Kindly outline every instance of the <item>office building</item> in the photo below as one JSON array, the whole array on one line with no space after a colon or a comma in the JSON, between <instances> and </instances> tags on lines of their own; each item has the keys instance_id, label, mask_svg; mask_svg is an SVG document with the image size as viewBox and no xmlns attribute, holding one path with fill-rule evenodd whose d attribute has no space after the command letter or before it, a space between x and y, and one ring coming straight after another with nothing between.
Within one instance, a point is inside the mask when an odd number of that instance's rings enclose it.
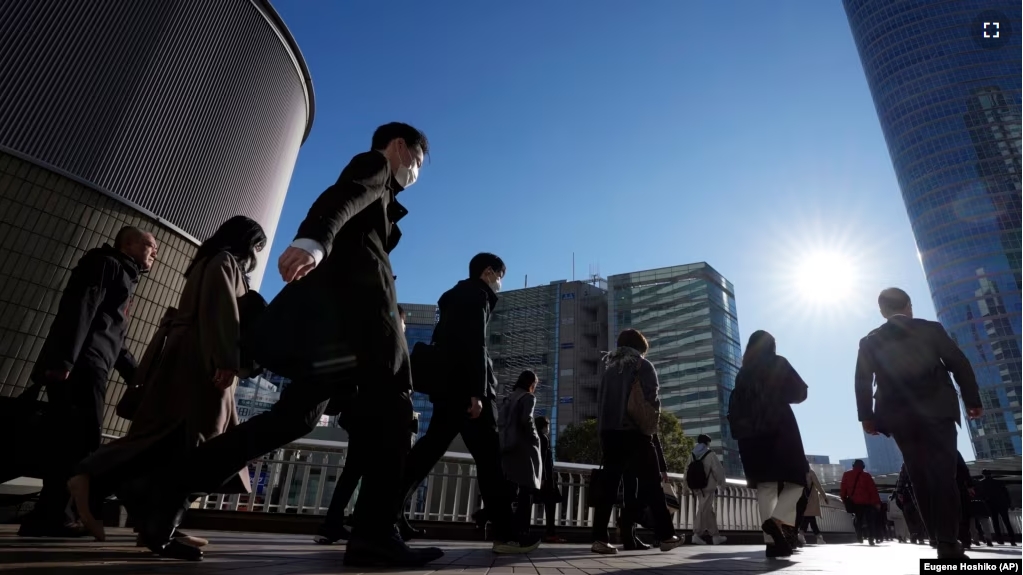
<instances>
[{"instance_id":1,"label":"office building","mask_svg":"<svg viewBox=\"0 0 1023 575\"><path fill-rule=\"evenodd\" d=\"M864 461L865 469L869 472L870 461L868 457L859 457L861 458L844 459L840 460L839 464L845 471L852 469L854 462L857 460Z\"/></svg>"},{"instance_id":2,"label":"office building","mask_svg":"<svg viewBox=\"0 0 1023 575\"><path fill-rule=\"evenodd\" d=\"M844 0L844 5L906 207L937 316L972 363L980 388L985 413L982 419L968 424L978 460L1021 455L1021 203L1021 20L1020 2L1004 0L930 1Z\"/></svg>"},{"instance_id":3,"label":"office building","mask_svg":"<svg viewBox=\"0 0 1023 575\"><path fill-rule=\"evenodd\" d=\"M810 463L810 467L817 476L822 487L834 485L841 483L842 476L848 468L844 467L840 464L822 463Z\"/></svg>"},{"instance_id":4,"label":"office building","mask_svg":"<svg viewBox=\"0 0 1023 575\"><path fill-rule=\"evenodd\" d=\"M235 400L240 423L254 416L269 410L277 401L280 397L281 389L264 376L239 380L235 393Z\"/></svg>"},{"instance_id":5,"label":"office building","mask_svg":"<svg viewBox=\"0 0 1023 575\"><path fill-rule=\"evenodd\" d=\"M880 475L900 472L903 462L903 456L894 439L881 435L875 435L864 434L869 463L869 469L872 474Z\"/></svg>"},{"instance_id":6,"label":"office building","mask_svg":"<svg viewBox=\"0 0 1023 575\"><path fill-rule=\"evenodd\" d=\"M726 473L731 477L743 477L736 441L730 435L727 422L727 404L741 361L740 343L733 285L705 262L687 265L609 276L608 281L608 348L613 350L617 334L625 328L634 328L644 333L652 346L647 358L657 367L661 388L662 409L678 416L687 435L707 434L712 438L714 447L723 457Z\"/></svg>"},{"instance_id":7,"label":"office building","mask_svg":"<svg viewBox=\"0 0 1023 575\"><path fill-rule=\"evenodd\" d=\"M133 304L127 347L140 358L167 306L176 305L184 282L182 274L199 244L230 216L242 213L260 222L272 240L299 148L310 130L313 117L313 91L307 67L289 31L266 0L198 0L171 2L33 0L29 2L0 2L3 54L0 60L0 354L0 396L18 395L27 386L32 367L52 322L66 278L86 250L111 242L119 228L132 224L154 233L160 244L159 257L151 273L140 280ZM124 387L116 374L108 387L103 432L122 435L129 424L113 413ZM252 277L258 286L262 267Z\"/></svg>"},{"instance_id":8,"label":"office building","mask_svg":"<svg viewBox=\"0 0 1023 575\"><path fill-rule=\"evenodd\" d=\"M595 277L588 281L556 281L546 285L502 292L490 322L488 345L500 386L499 395L505 395L524 370L533 370L539 380L535 416L546 415L551 421L552 444L556 445L558 433L570 424L595 418L601 351L607 343L607 300L603 280Z\"/></svg>"},{"instance_id":9,"label":"office building","mask_svg":"<svg viewBox=\"0 0 1023 575\"><path fill-rule=\"evenodd\" d=\"M807 455L806 457L808 462L812 464L830 464L830 456L812 455Z\"/></svg>"},{"instance_id":10,"label":"office building","mask_svg":"<svg viewBox=\"0 0 1023 575\"><path fill-rule=\"evenodd\" d=\"M439 312L437 306L432 304L401 304L406 314L406 330L405 335L410 353L417 342L430 343L436 323L439 318ZM433 407L428 398L424 393L413 392L413 406L414 412L418 413L418 433L417 437L421 438L426 431L432 415Z\"/></svg>"}]
</instances>

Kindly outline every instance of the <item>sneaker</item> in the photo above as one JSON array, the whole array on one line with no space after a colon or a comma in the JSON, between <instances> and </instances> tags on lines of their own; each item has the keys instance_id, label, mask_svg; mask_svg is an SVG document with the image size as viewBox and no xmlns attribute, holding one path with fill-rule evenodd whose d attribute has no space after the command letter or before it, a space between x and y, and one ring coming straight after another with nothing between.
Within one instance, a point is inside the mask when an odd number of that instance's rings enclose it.
<instances>
[{"instance_id":1,"label":"sneaker","mask_svg":"<svg viewBox=\"0 0 1023 575\"><path fill-rule=\"evenodd\" d=\"M599 541L595 541L591 547L591 552L604 555L614 555L618 554L618 549L606 542Z\"/></svg>"},{"instance_id":2,"label":"sneaker","mask_svg":"<svg viewBox=\"0 0 1023 575\"><path fill-rule=\"evenodd\" d=\"M797 538L798 542L802 545L806 545L806 540L804 534L801 532L797 534Z\"/></svg>"},{"instance_id":3,"label":"sneaker","mask_svg":"<svg viewBox=\"0 0 1023 575\"><path fill-rule=\"evenodd\" d=\"M815 540L817 545L823 545L827 543L822 535L816 535Z\"/></svg>"},{"instance_id":4,"label":"sneaker","mask_svg":"<svg viewBox=\"0 0 1023 575\"><path fill-rule=\"evenodd\" d=\"M497 554L527 554L537 549L540 545L540 539L529 535L522 537L520 541L493 541L492 551Z\"/></svg>"},{"instance_id":5,"label":"sneaker","mask_svg":"<svg viewBox=\"0 0 1023 575\"><path fill-rule=\"evenodd\" d=\"M694 533L691 537L691 543L695 545L707 545L707 541L703 537L703 535L699 535Z\"/></svg>"},{"instance_id":6,"label":"sneaker","mask_svg":"<svg viewBox=\"0 0 1023 575\"><path fill-rule=\"evenodd\" d=\"M712 537L712 544L715 545L719 545L723 544L727 541L727 537L720 535L716 535Z\"/></svg>"},{"instance_id":7,"label":"sneaker","mask_svg":"<svg viewBox=\"0 0 1023 575\"><path fill-rule=\"evenodd\" d=\"M659 541L659 547L662 552L666 552L676 548L684 543L683 539L677 536L673 536L667 539Z\"/></svg>"},{"instance_id":8,"label":"sneaker","mask_svg":"<svg viewBox=\"0 0 1023 575\"><path fill-rule=\"evenodd\" d=\"M321 545L331 545L341 540L347 541L351 538L351 534L349 530L343 526L336 528L331 528L322 524L317 533L313 538L314 542Z\"/></svg>"}]
</instances>

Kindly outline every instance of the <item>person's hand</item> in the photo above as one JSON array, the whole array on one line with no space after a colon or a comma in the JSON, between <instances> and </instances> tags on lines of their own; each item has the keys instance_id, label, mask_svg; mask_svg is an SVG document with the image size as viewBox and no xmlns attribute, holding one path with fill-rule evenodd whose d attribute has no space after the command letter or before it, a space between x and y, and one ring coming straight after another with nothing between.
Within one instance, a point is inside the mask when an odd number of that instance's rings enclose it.
<instances>
[{"instance_id":1,"label":"person's hand","mask_svg":"<svg viewBox=\"0 0 1023 575\"><path fill-rule=\"evenodd\" d=\"M670 480L669 476L667 472L662 472L661 475L661 479L662 483L668 483Z\"/></svg>"},{"instance_id":2,"label":"person's hand","mask_svg":"<svg viewBox=\"0 0 1023 575\"><path fill-rule=\"evenodd\" d=\"M236 370L224 369L217 368L215 372L213 382L218 389L223 391L230 387L234 382L237 372Z\"/></svg>"},{"instance_id":3,"label":"person's hand","mask_svg":"<svg viewBox=\"0 0 1023 575\"><path fill-rule=\"evenodd\" d=\"M969 420L973 420L980 419L983 415L983 408L968 408L966 411Z\"/></svg>"},{"instance_id":4,"label":"person's hand","mask_svg":"<svg viewBox=\"0 0 1023 575\"><path fill-rule=\"evenodd\" d=\"M875 422L872 420L867 420L862 422L862 427L863 431L869 435L879 435L879 432L877 431Z\"/></svg>"},{"instance_id":5,"label":"person's hand","mask_svg":"<svg viewBox=\"0 0 1023 575\"><path fill-rule=\"evenodd\" d=\"M278 268L285 283L300 279L306 275L316 267L316 262L314 256L308 252L302 249L294 247L288 247L280 257L278 261Z\"/></svg>"},{"instance_id":6,"label":"person's hand","mask_svg":"<svg viewBox=\"0 0 1023 575\"><path fill-rule=\"evenodd\" d=\"M482 411L482 403L479 398L473 397L470 401L470 406L467 411L470 415L470 419L477 419L480 415Z\"/></svg>"},{"instance_id":7,"label":"person's hand","mask_svg":"<svg viewBox=\"0 0 1023 575\"><path fill-rule=\"evenodd\" d=\"M46 370L44 373L44 378L49 382L62 382L68 380L70 375L70 370L62 369L55 370Z\"/></svg>"}]
</instances>

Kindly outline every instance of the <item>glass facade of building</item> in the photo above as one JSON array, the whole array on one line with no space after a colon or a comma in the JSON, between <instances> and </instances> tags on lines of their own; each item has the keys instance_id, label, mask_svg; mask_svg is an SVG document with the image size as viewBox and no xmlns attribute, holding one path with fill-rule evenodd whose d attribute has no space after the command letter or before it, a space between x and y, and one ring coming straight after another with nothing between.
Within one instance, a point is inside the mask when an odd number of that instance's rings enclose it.
<instances>
[{"instance_id":1,"label":"glass facade of building","mask_svg":"<svg viewBox=\"0 0 1023 575\"><path fill-rule=\"evenodd\" d=\"M875 475L891 474L900 472L904 460L903 456L894 439L881 435L875 436L864 434L869 463L868 471Z\"/></svg>"},{"instance_id":2,"label":"glass facade of building","mask_svg":"<svg viewBox=\"0 0 1023 575\"><path fill-rule=\"evenodd\" d=\"M436 306L420 304L401 304L406 314L406 330L405 334L409 352L419 342L429 343L432 339L434 328L438 319ZM433 407L426 395L414 391L412 399L414 412L419 413L419 426L417 438L421 438L425 433L431 419Z\"/></svg>"},{"instance_id":3,"label":"glass facade of building","mask_svg":"<svg viewBox=\"0 0 1023 575\"><path fill-rule=\"evenodd\" d=\"M648 357L657 369L661 387L662 409L678 416L687 435L708 434L713 440L713 447L723 455L726 472L729 477L743 477L736 442L732 439L727 422L727 404L741 361L740 343L733 285L706 263L692 264L612 276L608 277L608 346L612 350L618 333L625 328L639 329L652 345Z\"/></svg>"},{"instance_id":4,"label":"glass facade of building","mask_svg":"<svg viewBox=\"0 0 1023 575\"><path fill-rule=\"evenodd\" d=\"M977 458L985 459L1021 454L1021 173L1021 3L1004 0L909 0L897 2L882 0L844 0L844 4L905 203L938 318L972 362L980 385L986 415L969 426ZM994 22L999 23L997 44L993 38Z\"/></svg>"}]
</instances>

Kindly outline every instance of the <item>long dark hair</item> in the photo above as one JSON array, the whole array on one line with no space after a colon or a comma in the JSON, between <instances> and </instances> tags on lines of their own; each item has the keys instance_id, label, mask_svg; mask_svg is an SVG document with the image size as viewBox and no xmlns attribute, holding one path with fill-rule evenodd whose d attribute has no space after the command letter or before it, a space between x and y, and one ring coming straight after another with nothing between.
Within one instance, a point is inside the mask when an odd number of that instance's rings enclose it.
<instances>
[{"instance_id":1,"label":"long dark hair","mask_svg":"<svg viewBox=\"0 0 1023 575\"><path fill-rule=\"evenodd\" d=\"M257 251L265 246L267 238L263 229L259 223L245 216L238 215L231 218L222 224L213 235L200 246L185 273L188 274L196 264L221 252L226 251L234 256L245 274L251 273L255 269L257 262L256 257Z\"/></svg>"},{"instance_id":2,"label":"long dark hair","mask_svg":"<svg viewBox=\"0 0 1023 575\"><path fill-rule=\"evenodd\" d=\"M752 367L765 361L772 359L777 356L776 349L776 342L773 336L769 333L763 330L756 330L750 337L745 351L742 358L742 367Z\"/></svg>"},{"instance_id":3,"label":"long dark hair","mask_svg":"<svg viewBox=\"0 0 1023 575\"><path fill-rule=\"evenodd\" d=\"M533 384L538 382L538 377L532 370L526 370L521 373L516 382L514 389L521 389L527 391Z\"/></svg>"}]
</instances>

